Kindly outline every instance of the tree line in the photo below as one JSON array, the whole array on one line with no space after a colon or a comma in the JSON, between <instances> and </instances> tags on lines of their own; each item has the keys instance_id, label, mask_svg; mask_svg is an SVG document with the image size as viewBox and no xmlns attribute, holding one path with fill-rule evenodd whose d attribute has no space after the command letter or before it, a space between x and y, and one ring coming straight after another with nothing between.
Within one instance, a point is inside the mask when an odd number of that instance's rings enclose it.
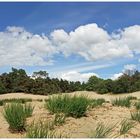
<instances>
[{"instance_id":1,"label":"tree line","mask_svg":"<svg viewBox=\"0 0 140 140\"><path fill-rule=\"evenodd\" d=\"M87 82L82 83L78 81L74 82L56 78L50 78L47 72L46 71L42 71L34 72L32 76L28 76L25 71L26 70L20 69L12 68L12 71L8 73L4 73L0 75L0 94L16 92L24 92L28 93L44 95L48 95L58 93L63 93L86 90L87 91L94 91L101 94L110 93L126 93L138 91L140 90L140 72L136 71L132 74L128 74L124 73L123 75L116 80L107 79L103 79L95 76L91 76Z\"/></svg>"}]
</instances>

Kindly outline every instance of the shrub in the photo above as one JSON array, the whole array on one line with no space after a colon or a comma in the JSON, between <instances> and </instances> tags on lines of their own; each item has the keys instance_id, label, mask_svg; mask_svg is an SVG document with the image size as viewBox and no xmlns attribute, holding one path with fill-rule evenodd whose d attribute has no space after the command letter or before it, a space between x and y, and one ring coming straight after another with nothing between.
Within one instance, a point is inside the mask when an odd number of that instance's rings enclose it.
<instances>
[{"instance_id":1,"label":"shrub","mask_svg":"<svg viewBox=\"0 0 140 140\"><path fill-rule=\"evenodd\" d=\"M127 121L129 120L124 120L121 122L120 135L123 135L127 133L130 129L134 127L134 123L132 122Z\"/></svg>"},{"instance_id":2,"label":"shrub","mask_svg":"<svg viewBox=\"0 0 140 140\"><path fill-rule=\"evenodd\" d=\"M33 122L27 129L26 137L29 138L55 138L55 134L52 130L51 132L52 125L51 127L50 123L46 122L39 121L41 122L35 123Z\"/></svg>"},{"instance_id":3,"label":"shrub","mask_svg":"<svg viewBox=\"0 0 140 140\"><path fill-rule=\"evenodd\" d=\"M138 112L131 113L131 119L136 121L140 122L140 111L136 111Z\"/></svg>"},{"instance_id":4,"label":"shrub","mask_svg":"<svg viewBox=\"0 0 140 140\"><path fill-rule=\"evenodd\" d=\"M31 104L25 104L24 109L24 110L26 117L28 117L32 116L32 115L34 108Z\"/></svg>"},{"instance_id":5,"label":"shrub","mask_svg":"<svg viewBox=\"0 0 140 140\"><path fill-rule=\"evenodd\" d=\"M87 108L89 104L89 99L88 99L84 96L75 96L71 97L68 95L57 95L59 96L54 96L49 98L49 99L46 103L45 105L50 112L55 113L63 113L67 115L65 116L69 116L77 118L84 116L86 112Z\"/></svg>"},{"instance_id":6,"label":"shrub","mask_svg":"<svg viewBox=\"0 0 140 140\"><path fill-rule=\"evenodd\" d=\"M9 104L4 107L4 116L6 120L9 124L10 126L9 125L10 130L15 131L24 131L25 129L25 119L26 119L23 105L22 105L18 103L11 103L13 104Z\"/></svg>"},{"instance_id":7,"label":"shrub","mask_svg":"<svg viewBox=\"0 0 140 140\"><path fill-rule=\"evenodd\" d=\"M3 100L0 100L0 106L3 106L4 103Z\"/></svg>"},{"instance_id":8,"label":"shrub","mask_svg":"<svg viewBox=\"0 0 140 140\"><path fill-rule=\"evenodd\" d=\"M54 123L56 125L61 125L65 123L65 118L66 118L65 114L58 114L58 112L55 116Z\"/></svg>"},{"instance_id":9,"label":"shrub","mask_svg":"<svg viewBox=\"0 0 140 140\"><path fill-rule=\"evenodd\" d=\"M129 98L125 97L123 98L117 98L114 100L112 100L112 104L115 106L122 106L123 108L123 106L127 107L131 107L130 106L131 103Z\"/></svg>"},{"instance_id":10,"label":"shrub","mask_svg":"<svg viewBox=\"0 0 140 140\"><path fill-rule=\"evenodd\" d=\"M104 124L100 123L98 123L95 131L91 137L94 138L106 138L111 136L112 132L112 131L114 128L114 126L105 126Z\"/></svg>"}]
</instances>

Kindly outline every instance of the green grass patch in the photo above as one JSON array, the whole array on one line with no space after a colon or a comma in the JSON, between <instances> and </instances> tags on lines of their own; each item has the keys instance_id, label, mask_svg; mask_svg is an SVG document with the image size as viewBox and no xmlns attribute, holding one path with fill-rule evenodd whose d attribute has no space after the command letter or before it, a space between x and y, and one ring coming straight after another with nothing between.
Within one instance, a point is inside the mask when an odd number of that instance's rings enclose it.
<instances>
[{"instance_id":1,"label":"green grass patch","mask_svg":"<svg viewBox=\"0 0 140 140\"><path fill-rule=\"evenodd\" d=\"M8 105L4 106L4 111L3 113L4 117L8 123L9 125L10 130L13 132L18 132L25 131L25 125L26 117L32 116L31 115L33 110L32 110L33 108L29 105L24 105L20 103L12 103L10 104L6 104Z\"/></svg>"},{"instance_id":2,"label":"green grass patch","mask_svg":"<svg viewBox=\"0 0 140 140\"><path fill-rule=\"evenodd\" d=\"M31 104L25 104L24 109L24 110L26 117L28 117L32 116L32 115L34 108Z\"/></svg>"},{"instance_id":3,"label":"green grass patch","mask_svg":"<svg viewBox=\"0 0 140 140\"><path fill-rule=\"evenodd\" d=\"M121 127L119 132L121 136L122 135L123 135L127 133L130 129L134 127L134 123L130 121L126 120L123 120L121 123Z\"/></svg>"},{"instance_id":4,"label":"green grass patch","mask_svg":"<svg viewBox=\"0 0 140 140\"><path fill-rule=\"evenodd\" d=\"M28 138L56 138L55 132L52 130L53 125L52 127L53 123L51 122L46 122L40 121L36 123L33 122L29 127L28 125L26 136Z\"/></svg>"},{"instance_id":5,"label":"green grass patch","mask_svg":"<svg viewBox=\"0 0 140 140\"><path fill-rule=\"evenodd\" d=\"M55 113L54 124L58 126L59 126L64 124L65 122L66 117L65 114L60 113L62 114L57 113L56 115Z\"/></svg>"},{"instance_id":6,"label":"green grass patch","mask_svg":"<svg viewBox=\"0 0 140 140\"><path fill-rule=\"evenodd\" d=\"M131 119L136 121L140 122L140 111L135 111L137 112L132 112L131 115Z\"/></svg>"},{"instance_id":7,"label":"green grass patch","mask_svg":"<svg viewBox=\"0 0 140 140\"><path fill-rule=\"evenodd\" d=\"M91 108L93 108L99 106L101 106L104 102L105 104L105 99L101 98L97 99L92 99L88 102L91 102L89 104Z\"/></svg>"},{"instance_id":8,"label":"green grass patch","mask_svg":"<svg viewBox=\"0 0 140 140\"><path fill-rule=\"evenodd\" d=\"M128 107L129 108L131 104L130 99L131 98L125 97L123 98L117 98L113 100L112 99L112 104L113 106L117 106Z\"/></svg>"},{"instance_id":9,"label":"green grass patch","mask_svg":"<svg viewBox=\"0 0 140 140\"><path fill-rule=\"evenodd\" d=\"M61 95L57 95L59 96L54 96L50 97L48 101L45 103L45 107L52 113L63 113L67 116L69 116L77 118L81 117L85 115L89 104L89 99L87 97L83 96L77 96Z\"/></svg>"},{"instance_id":10,"label":"green grass patch","mask_svg":"<svg viewBox=\"0 0 140 140\"><path fill-rule=\"evenodd\" d=\"M3 106L4 103L3 100L0 100L0 106Z\"/></svg>"},{"instance_id":11,"label":"green grass patch","mask_svg":"<svg viewBox=\"0 0 140 140\"><path fill-rule=\"evenodd\" d=\"M23 104L27 102L32 102L32 99L28 98L14 98L10 99L3 99L3 102L6 103L14 102L15 103L22 103Z\"/></svg>"},{"instance_id":12,"label":"green grass patch","mask_svg":"<svg viewBox=\"0 0 140 140\"><path fill-rule=\"evenodd\" d=\"M137 101L134 105L138 111L139 109L140 111L140 101L138 103Z\"/></svg>"},{"instance_id":13,"label":"green grass patch","mask_svg":"<svg viewBox=\"0 0 140 140\"><path fill-rule=\"evenodd\" d=\"M92 136L89 137L94 138L106 138L111 137L113 129L114 129L115 125L111 126L107 125L109 126L102 124L104 123L98 123L96 128L92 135Z\"/></svg>"}]
</instances>

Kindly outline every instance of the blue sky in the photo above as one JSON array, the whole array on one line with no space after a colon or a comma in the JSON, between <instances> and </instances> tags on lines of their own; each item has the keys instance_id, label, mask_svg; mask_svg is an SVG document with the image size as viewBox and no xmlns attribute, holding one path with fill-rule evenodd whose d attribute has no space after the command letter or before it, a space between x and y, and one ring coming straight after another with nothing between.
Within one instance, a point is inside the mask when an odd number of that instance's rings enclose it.
<instances>
[{"instance_id":1,"label":"blue sky","mask_svg":"<svg viewBox=\"0 0 140 140\"><path fill-rule=\"evenodd\" d=\"M133 68L139 69L140 53L140 49L139 45L140 41L139 37L140 33L140 3L117 2L98 2L100 3L94 2L70 2L51 2L53 3L45 2L27 2L8 2L4 3L0 2L0 58L3 62L0 63L0 72L10 71L11 67L24 68L30 75L33 71L44 70L49 72L51 77L56 77L71 80L79 80L81 81L86 80L93 74L103 78L110 78L117 74L121 74L124 69L128 68L132 69Z\"/></svg>"}]
</instances>

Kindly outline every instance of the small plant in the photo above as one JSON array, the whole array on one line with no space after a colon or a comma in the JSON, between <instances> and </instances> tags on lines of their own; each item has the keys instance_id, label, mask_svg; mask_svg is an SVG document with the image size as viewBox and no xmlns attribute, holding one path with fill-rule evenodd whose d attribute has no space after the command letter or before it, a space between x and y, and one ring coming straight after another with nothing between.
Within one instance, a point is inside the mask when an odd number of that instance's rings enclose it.
<instances>
[{"instance_id":1,"label":"small plant","mask_svg":"<svg viewBox=\"0 0 140 140\"><path fill-rule=\"evenodd\" d=\"M124 120L121 122L120 135L123 135L127 133L130 129L134 127L134 123L127 120Z\"/></svg>"},{"instance_id":2,"label":"small plant","mask_svg":"<svg viewBox=\"0 0 140 140\"><path fill-rule=\"evenodd\" d=\"M134 104L137 110L140 110L140 102L137 102Z\"/></svg>"},{"instance_id":3,"label":"small plant","mask_svg":"<svg viewBox=\"0 0 140 140\"><path fill-rule=\"evenodd\" d=\"M44 100L42 99L38 99L35 101L41 102Z\"/></svg>"},{"instance_id":4,"label":"small plant","mask_svg":"<svg viewBox=\"0 0 140 140\"><path fill-rule=\"evenodd\" d=\"M26 137L29 138L55 138L56 137L54 132L52 131L51 130L50 123L46 122L39 121L41 122L35 123L34 122L27 128L27 132Z\"/></svg>"},{"instance_id":5,"label":"small plant","mask_svg":"<svg viewBox=\"0 0 140 140\"><path fill-rule=\"evenodd\" d=\"M137 112L131 113L131 119L136 121L140 122L140 111L135 111Z\"/></svg>"},{"instance_id":6,"label":"small plant","mask_svg":"<svg viewBox=\"0 0 140 140\"><path fill-rule=\"evenodd\" d=\"M94 133L91 137L94 138L106 138L111 136L112 132L112 131L114 128L114 126L106 126L102 123L98 123L96 129Z\"/></svg>"},{"instance_id":7,"label":"small plant","mask_svg":"<svg viewBox=\"0 0 140 140\"><path fill-rule=\"evenodd\" d=\"M23 105L20 103L12 103L10 104L6 104L8 105L4 106L4 110L3 114L5 118L9 125L10 130L14 132L16 131L20 132L18 131L24 131L25 129L25 121L27 117L31 116L33 111L34 107L33 108L30 104L28 105Z\"/></svg>"},{"instance_id":8,"label":"small plant","mask_svg":"<svg viewBox=\"0 0 140 140\"><path fill-rule=\"evenodd\" d=\"M9 124L10 126L9 125L10 130L14 131L12 132L17 131L24 131L25 129L25 119L26 119L23 105L18 103L11 103L13 104L9 104L4 107L4 113L3 113L6 120Z\"/></svg>"},{"instance_id":9,"label":"small plant","mask_svg":"<svg viewBox=\"0 0 140 140\"><path fill-rule=\"evenodd\" d=\"M3 100L0 100L0 106L3 106L4 103Z\"/></svg>"},{"instance_id":10,"label":"small plant","mask_svg":"<svg viewBox=\"0 0 140 140\"><path fill-rule=\"evenodd\" d=\"M58 114L58 112L55 116L54 123L56 125L61 125L65 123L65 117L66 119L65 114Z\"/></svg>"},{"instance_id":11,"label":"small plant","mask_svg":"<svg viewBox=\"0 0 140 140\"><path fill-rule=\"evenodd\" d=\"M102 105L105 101L106 100L101 98L99 99L94 99L90 100L90 104L89 102L90 106L90 107L94 108L95 107Z\"/></svg>"},{"instance_id":12,"label":"small plant","mask_svg":"<svg viewBox=\"0 0 140 140\"><path fill-rule=\"evenodd\" d=\"M114 106L119 106L126 107L130 107L131 103L129 98L125 97L126 98L117 98L114 100L112 100L113 107Z\"/></svg>"},{"instance_id":13,"label":"small plant","mask_svg":"<svg viewBox=\"0 0 140 140\"><path fill-rule=\"evenodd\" d=\"M63 113L67 116L69 116L77 118L84 116L87 110L87 108L89 104L89 99L84 96L74 96L72 97L68 95L60 95L56 96L50 97L48 101L46 102L45 107L52 113Z\"/></svg>"},{"instance_id":14,"label":"small plant","mask_svg":"<svg viewBox=\"0 0 140 140\"><path fill-rule=\"evenodd\" d=\"M31 104L25 104L24 109L24 110L26 117L28 117L32 116L32 115L34 108L35 107L31 106Z\"/></svg>"},{"instance_id":15,"label":"small plant","mask_svg":"<svg viewBox=\"0 0 140 140\"><path fill-rule=\"evenodd\" d=\"M26 99L22 98L14 98L12 99L6 99L2 100L6 103L10 103L8 102L12 103L10 102L18 103L22 103L23 104L27 102L31 102L33 100L29 98L24 98Z\"/></svg>"},{"instance_id":16,"label":"small plant","mask_svg":"<svg viewBox=\"0 0 140 140\"><path fill-rule=\"evenodd\" d=\"M128 96L127 99L130 100L136 100L138 98L133 96Z\"/></svg>"}]
</instances>

